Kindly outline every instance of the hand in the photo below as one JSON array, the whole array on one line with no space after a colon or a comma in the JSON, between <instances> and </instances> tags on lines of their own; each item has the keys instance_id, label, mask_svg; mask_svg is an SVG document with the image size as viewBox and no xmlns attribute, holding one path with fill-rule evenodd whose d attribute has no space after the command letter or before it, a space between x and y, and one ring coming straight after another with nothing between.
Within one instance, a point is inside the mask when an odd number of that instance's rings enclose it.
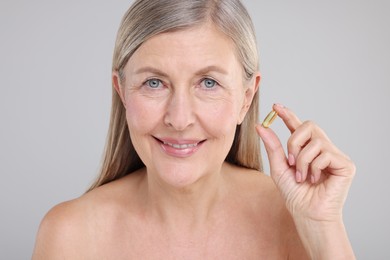
<instances>
[{"instance_id":1,"label":"hand","mask_svg":"<svg viewBox=\"0 0 390 260\"><path fill-rule=\"evenodd\" d=\"M280 105L274 105L273 108L275 110L291 132L291 136L288 141L288 156L286 156L281 143L279 139L272 129L263 127L259 125L256 127L257 131L264 143L268 155L270 166L271 176L286 202L287 207L294 219L306 220L322 222L334 222L341 221L342 213L342 209L355 172L355 167L352 161L335 146L321 129L311 121L302 123L292 111Z\"/></svg>"}]
</instances>

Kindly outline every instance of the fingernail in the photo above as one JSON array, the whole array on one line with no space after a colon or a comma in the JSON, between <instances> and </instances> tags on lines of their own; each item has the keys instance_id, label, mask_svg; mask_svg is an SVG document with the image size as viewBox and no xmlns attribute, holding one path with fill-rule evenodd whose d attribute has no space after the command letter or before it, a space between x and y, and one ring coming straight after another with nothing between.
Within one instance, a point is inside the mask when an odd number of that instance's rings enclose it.
<instances>
[{"instance_id":1,"label":"fingernail","mask_svg":"<svg viewBox=\"0 0 390 260\"><path fill-rule=\"evenodd\" d=\"M303 182L302 181L302 173L299 171L297 171L296 174L296 181L299 183Z\"/></svg>"},{"instance_id":2,"label":"fingernail","mask_svg":"<svg viewBox=\"0 0 390 260\"><path fill-rule=\"evenodd\" d=\"M292 154L288 154L288 162L290 166L296 165L295 164L295 159L293 155Z\"/></svg>"},{"instance_id":3,"label":"fingernail","mask_svg":"<svg viewBox=\"0 0 390 260\"><path fill-rule=\"evenodd\" d=\"M284 108L285 106L279 103L275 103L274 105L281 108Z\"/></svg>"},{"instance_id":4,"label":"fingernail","mask_svg":"<svg viewBox=\"0 0 390 260\"><path fill-rule=\"evenodd\" d=\"M261 135L262 128L265 128L260 124L258 124L255 128L258 134Z\"/></svg>"}]
</instances>

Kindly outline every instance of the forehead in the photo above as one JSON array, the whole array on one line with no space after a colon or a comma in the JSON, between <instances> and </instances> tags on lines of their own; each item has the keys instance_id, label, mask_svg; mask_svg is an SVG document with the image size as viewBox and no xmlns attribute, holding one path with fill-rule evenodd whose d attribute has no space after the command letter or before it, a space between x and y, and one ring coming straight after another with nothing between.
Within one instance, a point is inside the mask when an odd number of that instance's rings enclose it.
<instances>
[{"instance_id":1,"label":"forehead","mask_svg":"<svg viewBox=\"0 0 390 260\"><path fill-rule=\"evenodd\" d=\"M190 64L193 66L203 66L207 63L212 63L223 64L225 68L235 67L240 66L236 53L236 47L234 43L229 37L214 26L210 24L202 24L202 25L181 30L162 33L155 36L144 42L132 56L128 61L128 65L133 66L146 63L155 63L149 65L164 65L171 64L183 66Z\"/></svg>"}]
</instances>

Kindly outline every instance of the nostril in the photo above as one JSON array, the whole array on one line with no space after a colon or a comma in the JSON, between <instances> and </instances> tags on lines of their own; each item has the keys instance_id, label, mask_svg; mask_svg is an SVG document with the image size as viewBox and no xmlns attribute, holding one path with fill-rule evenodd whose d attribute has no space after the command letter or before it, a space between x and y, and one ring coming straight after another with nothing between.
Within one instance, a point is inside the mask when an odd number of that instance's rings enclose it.
<instances>
[{"instance_id":1,"label":"nostril","mask_svg":"<svg viewBox=\"0 0 390 260\"><path fill-rule=\"evenodd\" d=\"M167 126L172 127L177 130L181 131L194 124L196 119L194 112L190 104L187 103L187 104L171 106L167 111L167 112L164 117L164 122Z\"/></svg>"}]
</instances>

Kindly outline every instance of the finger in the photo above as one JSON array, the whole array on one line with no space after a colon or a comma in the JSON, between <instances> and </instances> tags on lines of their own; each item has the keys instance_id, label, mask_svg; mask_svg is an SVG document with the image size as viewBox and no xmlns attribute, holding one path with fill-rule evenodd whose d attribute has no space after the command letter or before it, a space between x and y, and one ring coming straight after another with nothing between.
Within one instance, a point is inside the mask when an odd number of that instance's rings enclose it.
<instances>
[{"instance_id":1,"label":"finger","mask_svg":"<svg viewBox=\"0 0 390 260\"><path fill-rule=\"evenodd\" d=\"M327 152L323 152L312 162L311 167L311 181L313 184L318 182L320 179L323 171L330 166L331 162L331 153Z\"/></svg>"},{"instance_id":2,"label":"finger","mask_svg":"<svg viewBox=\"0 0 390 260\"><path fill-rule=\"evenodd\" d=\"M299 154L305 145L311 140L312 136L312 129L307 124L303 124L295 130L290 137L287 142L287 148L289 159L290 166L291 165L296 165L297 161L297 158Z\"/></svg>"},{"instance_id":3,"label":"finger","mask_svg":"<svg viewBox=\"0 0 390 260\"><path fill-rule=\"evenodd\" d=\"M284 122L292 134L302 123L301 120L289 109L280 104L274 104L273 106L273 110L275 110L278 114L278 115Z\"/></svg>"},{"instance_id":4,"label":"finger","mask_svg":"<svg viewBox=\"0 0 390 260\"><path fill-rule=\"evenodd\" d=\"M256 128L257 132L261 138L264 144L268 157L270 166L271 176L277 183L279 183L279 179L286 170L290 168L282 145L279 139L272 129L262 127L261 125L257 125Z\"/></svg>"},{"instance_id":5,"label":"finger","mask_svg":"<svg viewBox=\"0 0 390 260\"><path fill-rule=\"evenodd\" d=\"M333 176L344 177L345 180L351 180L355 174L356 168L354 164L350 159L346 159L346 157L339 153L335 152L325 151L327 152L321 152L319 156L311 163L311 174L313 175L312 180L313 183L319 182L323 177L328 177ZM328 176L324 176L324 172L326 175Z\"/></svg>"},{"instance_id":6,"label":"finger","mask_svg":"<svg viewBox=\"0 0 390 260\"><path fill-rule=\"evenodd\" d=\"M321 152L323 145L322 147L322 142L317 139L310 141L299 153L296 160L296 168L297 182L305 182L308 175L308 171L309 167L313 161Z\"/></svg>"},{"instance_id":7,"label":"finger","mask_svg":"<svg viewBox=\"0 0 390 260\"><path fill-rule=\"evenodd\" d=\"M326 135L314 122L310 121L306 121L300 125L292 134L289 139L287 143L287 148L289 156L289 162L294 162L296 165L296 160L298 155L301 151L310 141L315 139L322 140L327 143L331 143L329 139Z\"/></svg>"}]
</instances>

